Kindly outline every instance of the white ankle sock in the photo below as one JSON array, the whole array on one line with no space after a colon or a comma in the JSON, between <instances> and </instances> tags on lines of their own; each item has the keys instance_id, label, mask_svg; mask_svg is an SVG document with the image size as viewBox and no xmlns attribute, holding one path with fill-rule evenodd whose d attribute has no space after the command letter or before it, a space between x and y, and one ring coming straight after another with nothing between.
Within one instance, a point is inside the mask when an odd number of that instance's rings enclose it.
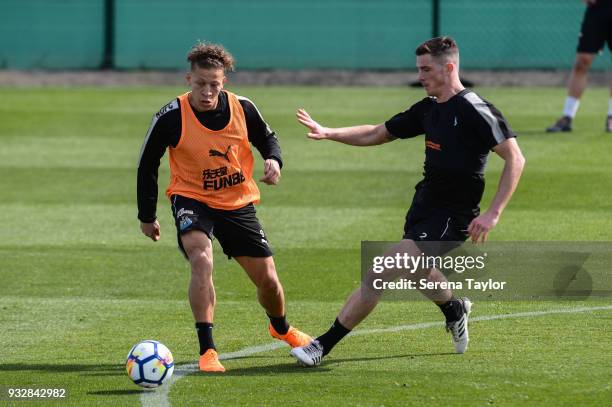
<instances>
[{"instance_id":1,"label":"white ankle sock","mask_svg":"<svg viewBox=\"0 0 612 407\"><path fill-rule=\"evenodd\" d=\"M573 119L575 116L580 104L580 100L570 96L569 95L566 99L564 108L563 113L563 115L569 117Z\"/></svg>"},{"instance_id":2,"label":"white ankle sock","mask_svg":"<svg viewBox=\"0 0 612 407\"><path fill-rule=\"evenodd\" d=\"M608 116L612 116L612 96L609 100Z\"/></svg>"}]
</instances>

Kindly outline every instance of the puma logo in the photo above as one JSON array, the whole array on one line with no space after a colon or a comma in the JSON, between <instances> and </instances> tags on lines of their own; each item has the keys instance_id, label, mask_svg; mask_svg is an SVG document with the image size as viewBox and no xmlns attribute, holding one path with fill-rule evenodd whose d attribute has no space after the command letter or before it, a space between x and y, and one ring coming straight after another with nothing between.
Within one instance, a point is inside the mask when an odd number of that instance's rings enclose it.
<instances>
[{"instance_id":1,"label":"puma logo","mask_svg":"<svg viewBox=\"0 0 612 407\"><path fill-rule=\"evenodd\" d=\"M224 157L229 163L230 161L228 155L230 151L232 146L228 146L226 152L224 153L220 152L216 150L212 149L209 150L209 156L212 157Z\"/></svg>"}]
</instances>

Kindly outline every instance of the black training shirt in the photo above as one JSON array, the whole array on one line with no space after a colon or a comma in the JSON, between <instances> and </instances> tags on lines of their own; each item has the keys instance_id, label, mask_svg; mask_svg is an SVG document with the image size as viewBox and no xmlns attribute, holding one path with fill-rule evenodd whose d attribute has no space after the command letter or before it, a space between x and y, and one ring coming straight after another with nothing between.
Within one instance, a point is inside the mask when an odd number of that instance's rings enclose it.
<instances>
[{"instance_id":1,"label":"black training shirt","mask_svg":"<svg viewBox=\"0 0 612 407\"><path fill-rule=\"evenodd\" d=\"M138 167L137 184L138 218L143 222L153 222L156 218L156 208L158 192L158 170L161 159L168 147L175 147L179 142L182 130L182 125L180 105L178 97L163 107L154 116L142 147ZM264 159L274 158L282 168L281 150L276 135L270 128L252 101L241 96L237 96L245 114L246 124L249 140L257 149ZM230 112L227 93L224 91L220 91L217 109L203 112L193 110L200 123L209 129L215 131L223 129L230 121Z\"/></svg>"},{"instance_id":2,"label":"black training shirt","mask_svg":"<svg viewBox=\"0 0 612 407\"><path fill-rule=\"evenodd\" d=\"M479 204L484 191L484 172L489 151L494 147L505 140L516 136L498 109L472 91L466 89L455 95L444 103L437 103L436 98L428 97L412 105L409 109L394 116L385 123L387 129L392 136L403 139L425 134L425 150L424 179L417 184L414 201L418 205L445 208L463 213L477 215L479 211Z\"/></svg>"}]
</instances>

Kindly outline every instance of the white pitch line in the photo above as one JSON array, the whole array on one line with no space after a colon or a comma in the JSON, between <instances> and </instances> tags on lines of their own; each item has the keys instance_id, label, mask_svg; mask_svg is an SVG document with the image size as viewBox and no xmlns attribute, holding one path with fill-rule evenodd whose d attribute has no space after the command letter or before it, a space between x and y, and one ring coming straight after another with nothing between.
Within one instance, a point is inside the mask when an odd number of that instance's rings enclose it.
<instances>
[{"instance_id":1,"label":"white pitch line","mask_svg":"<svg viewBox=\"0 0 612 407\"><path fill-rule=\"evenodd\" d=\"M171 407L168 397L170 389L174 383L187 375L197 372L199 368L197 362L175 367L174 375L168 382L156 390L143 392L140 398L142 407ZM533 311L510 314L503 314L475 317L470 318L470 322L487 321L500 319L534 317L554 314L575 313L604 310L612 310L612 306L599 306L595 307L583 307L562 309L543 311ZM438 321L436 322L430 322L396 326L388 328L381 328L358 330L350 333L349 336L357 336L381 333L388 333L411 330L425 329L435 327L444 326L443 322ZM235 359L248 356L259 353L262 353L288 346L286 343L277 341L272 343L252 347L248 347L235 352L226 353L219 355L219 360L224 360Z\"/></svg>"}]
</instances>

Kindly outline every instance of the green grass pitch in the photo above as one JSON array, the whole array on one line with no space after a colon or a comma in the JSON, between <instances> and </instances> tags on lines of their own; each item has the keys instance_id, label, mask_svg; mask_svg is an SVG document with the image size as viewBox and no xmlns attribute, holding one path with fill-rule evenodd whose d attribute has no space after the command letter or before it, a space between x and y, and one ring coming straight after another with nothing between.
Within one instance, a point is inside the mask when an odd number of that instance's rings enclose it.
<instances>
[{"instance_id":1,"label":"green grass pitch","mask_svg":"<svg viewBox=\"0 0 612 407\"><path fill-rule=\"evenodd\" d=\"M139 233L135 200L135 169L141 144L153 113L184 89L170 88L114 88L24 89L3 88L0 103L0 387L66 388L69 396L55 405L254 405L263 406L312 405L514 405L525 402L534 405L611 405L612 309L476 321L471 324L471 349L463 356L451 354L450 339L441 327L411 325L442 320L438 310L427 302L383 302L358 329L374 331L345 339L319 369L300 369L284 348L250 353L224 362L228 372L220 377L189 371L197 356L197 342L186 296L189 268L175 247L175 233L167 199L160 197L158 208L163 240L154 244ZM327 126L379 123L423 97L422 90L401 88L231 87L233 91L253 99L279 136L285 160L281 185L261 186L262 200L257 211L276 253L277 268L285 289L290 322L312 334L320 334L333 321L347 295L358 285L360 240L398 240L414 186L421 175L424 148L422 137L366 149L308 140L293 114L301 106ZM541 131L557 117L565 95L562 89L526 88L481 88L476 91L499 107L516 131L528 163L520 186L490 240L612 240L612 135L603 131L608 96L605 89L588 89L571 134L549 135ZM236 263L226 260L215 243L215 280L218 300L214 337L221 354L274 342L267 334L265 315L256 302L255 290ZM145 393L127 379L123 361L132 344L147 338L160 340L169 347L183 376L163 391ZM473 317L611 305L610 299L549 302L476 302ZM489 161L484 208L495 192L503 161L492 153ZM160 193L167 184L168 172L165 160L160 171ZM414 327L394 332L375 331L402 325ZM42 405L43 401L14 401L14 405ZM255 175L260 176L263 167L258 157Z\"/></svg>"}]
</instances>

